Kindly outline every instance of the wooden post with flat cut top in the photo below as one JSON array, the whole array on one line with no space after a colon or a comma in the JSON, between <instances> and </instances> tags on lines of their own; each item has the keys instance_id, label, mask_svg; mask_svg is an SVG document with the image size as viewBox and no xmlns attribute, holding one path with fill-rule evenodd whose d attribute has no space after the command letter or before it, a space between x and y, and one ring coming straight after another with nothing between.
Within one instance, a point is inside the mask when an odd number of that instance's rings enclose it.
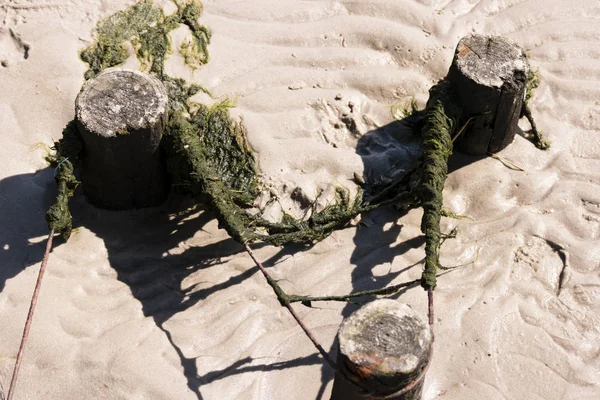
<instances>
[{"instance_id":1,"label":"wooden post with flat cut top","mask_svg":"<svg viewBox=\"0 0 600 400\"><path fill-rule=\"evenodd\" d=\"M426 319L414 311L408 306L395 300L381 299L372 302L364 306L343 321L338 333L339 342L337 363L340 370L335 377L331 400L363 400L367 399L410 400L421 399L424 378L431 354L433 338L432 330Z\"/></svg>"},{"instance_id":2,"label":"wooden post with flat cut top","mask_svg":"<svg viewBox=\"0 0 600 400\"><path fill-rule=\"evenodd\" d=\"M466 128L455 142L455 148L461 152L476 155L499 152L512 142L518 128L517 124L521 114L529 71L529 64L524 50L514 43L502 37L473 34L462 38L457 45L453 61L447 76L453 87L459 103L462 108L462 116L459 128L466 124Z\"/></svg>"},{"instance_id":3,"label":"wooden post with flat cut top","mask_svg":"<svg viewBox=\"0 0 600 400\"><path fill-rule=\"evenodd\" d=\"M157 78L142 72L117 68L110 68L86 82L76 100L76 117L80 133L84 144L81 167L83 192L91 203L100 208L117 209L141 208L160 205L166 198L169 192L169 181L164 158L160 148L160 144L168 112L168 99L165 87Z\"/></svg>"}]
</instances>

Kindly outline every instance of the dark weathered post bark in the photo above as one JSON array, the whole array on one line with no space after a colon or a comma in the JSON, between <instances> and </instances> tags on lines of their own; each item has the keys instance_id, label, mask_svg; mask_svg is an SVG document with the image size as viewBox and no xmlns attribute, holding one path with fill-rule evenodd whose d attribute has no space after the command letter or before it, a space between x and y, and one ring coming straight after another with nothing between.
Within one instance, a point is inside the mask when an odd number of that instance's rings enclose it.
<instances>
[{"instance_id":1,"label":"dark weathered post bark","mask_svg":"<svg viewBox=\"0 0 600 400\"><path fill-rule=\"evenodd\" d=\"M529 66L524 49L502 37L478 35L471 35L460 39L447 78L452 83L463 112L462 124L468 123L466 128L454 143L458 151L470 154L481 155L500 151L513 141L521 112L529 70Z\"/></svg>"},{"instance_id":2,"label":"dark weathered post bark","mask_svg":"<svg viewBox=\"0 0 600 400\"><path fill-rule=\"evenodd\" d=\"M163 84L153 76L137 71L115 68L111 68L86 82L76 100L76 117L84 145L81 168L83 191L91 203L101 208L126 209L157 206L165 200L169 191L169 184L164 158L159 146L166 122L168 107L168 97Z\"/></svg>"},{"instance_id":3,"label":"dark weathered post bark","mask_svg":"<svg viewBox=\"0 0 600 400\"><path fill-rule=\"evenodd\" d=\"M335 378L331 400L361 400L370 399L415 400L421 399L424 377L424 371L429 361L433 336L431 328L426 320L406 305L394 300L384 299L367 304L344 320L338 333L338 365L345 378L338 372ZM348 383L348 379L355 383ZM406 393L399 393L405 389Z\"/></svg>"}]
</instances>

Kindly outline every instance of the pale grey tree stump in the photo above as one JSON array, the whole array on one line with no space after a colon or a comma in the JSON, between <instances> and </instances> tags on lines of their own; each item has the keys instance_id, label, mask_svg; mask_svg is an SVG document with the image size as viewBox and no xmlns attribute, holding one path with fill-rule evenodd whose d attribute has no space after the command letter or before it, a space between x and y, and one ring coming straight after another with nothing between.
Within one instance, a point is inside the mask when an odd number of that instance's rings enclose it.
<instances>
[{"instance_id":1,"label":"pale grey tree stump","mask_svg":"<svg viewBox=\"0 0 600 400\"><path fill-rule=\"evenodd\" d=\"M524 50L516 44L502 37L472 34L459 40L447 78L451 82L462 110L461 126L468 122L466 129L455 142L455 148L463 153L481 155L499 152L512 142L518 128L517 124L520 117L529 71L529 64Z\"/></svg>"},{"instance_id":2,"label":"pale grey tree stump","mask_svg":"<svg viewBox=\"0 0 600 400\"><path fill-rule=\"evenodd\" d=\"M368 303L343 321L338 333L338 365L345 378L336 373L331 400L357 400L385 398L392 400L416 400L421 398L424 379L419 380L414 387L403 394L396 394L420 376L428 364L433 340L433 334L427 320L406 305L395 300L383 299ZM350 379L354 384L348 383Z\"/></svg>"},{"instance_id":3,"label":"pale grey tree stump","mask_svg":"<svg viewBox=\"0 0 600 400\"><path fill-rule=\"evenodd\" d=\"M81 176L83 191L90 202L99 208L120 209L127 209L148 207L160 205L169 194L169 181L164 156L160 148L160 143L165 127L168 114L168 96L163 84L156 78L142 72L117 68L110 68L85 83L76 100L76 117L80 133L84 144L84 150L81 160Z\"/></svg>"}]
</instances>

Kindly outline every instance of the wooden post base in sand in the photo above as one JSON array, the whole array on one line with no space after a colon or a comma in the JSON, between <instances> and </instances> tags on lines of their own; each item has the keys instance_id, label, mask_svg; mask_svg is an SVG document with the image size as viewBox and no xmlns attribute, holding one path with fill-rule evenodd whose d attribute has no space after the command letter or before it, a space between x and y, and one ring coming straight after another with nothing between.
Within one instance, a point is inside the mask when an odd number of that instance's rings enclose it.
<instances>
[{"instance_id":1,"label":"wooden post base in sand","mask_svg":"<svg viewBox=\"0 0 600 400\"><path fill-rule=\"evenodd\" d=\"M166 122L168 110L168 98L164 86L158 79L142 72L117 68L110 68L86 82L76 100L76 117L84 145L81 167L83 192L91 203L100 208L119 209L127 209L147 207L160 205L166 198L169 192L169 182L164 158L159 146Z\"/></svg>"},{"instance_id":2,"label":"wooden post base in sand","mask_svg":"<svg viewBox=\"0 0 600 400\"><path fill-rule=\"evenodd\" d=\"M338 353L338 365L340 369L335 378L331 400L360 400L371 399L414 400L421 399L424 378L416 381L422 374L429 361L433 339L432 331L426 319L415 312L408 306L395 300L383 299L367 304L344 320L338 333L339 348ZM345 374L348 379L354 382L356 387L343 378L340 373ZM409 389L404 393L399 393L404 388ZM406 388L413 382L412 388Z\"/></svg>"},{"instance_id":3,"label":"wooden post base in sand","mask_svg":"<svg viewBox=\"0 0 600 400\"><path fill-rule=\"evenodd\" d=\"M524 49L502 37L477 35L471 35L460 39L447 78L452 84L462 108L461 126L469 121L465 130L455 142L455 148L461 152L470 154L481 155L500 151L513 141L521 113L529 70L529 66Z\"/></svg>"}]
</instances>

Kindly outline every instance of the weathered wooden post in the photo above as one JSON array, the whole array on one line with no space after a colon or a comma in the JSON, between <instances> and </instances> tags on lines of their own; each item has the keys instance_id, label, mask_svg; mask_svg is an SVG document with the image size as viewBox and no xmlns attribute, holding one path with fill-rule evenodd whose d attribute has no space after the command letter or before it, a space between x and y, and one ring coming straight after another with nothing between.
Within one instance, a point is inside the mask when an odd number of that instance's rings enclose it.
<instances>
[{"instance_id":1,"label":"weathered wooden post","mask_svg":"<svg viewBox=\"0 0 600 400\"><path fill-rule=\"evenodd\" d=\"M165 200L169 192L169 181L164 158L160 148L161 138L165 127L168 110L168 99L165 87L157 78L142 72L117 68L110 68L86 82L76 100L76 115L78 126L84 145L81 168L83 192L91 203L101 208L126 209L157 206Z\"/></svg>"},{"instance_id":2,"label":"weathered wooden post","mask_svg":"<svg viewBox=\"0 0 600 400\"><path fill-rule=\"evenodd\" d=\"M447 76L453 87L462 110L461 125L468 123L465 129L455 142L455 149L465 153L479 155L498 152L513 141L521 113L529 71L529 64L524 50L506 38L473 34L462 38L457 45L453 61Z\"/></svg>"},{"instance_id":3,"label":"weathered wooden post","mask_svg":"<svg viewBox=\"0 0 600 400\"><path fill-rule=\"evenodd\" d=\"M395 300L383 299L367 304L344 320L338 332L339 345L337 362L340 369L335 378L331 400L363 400L367 399L412 400L421 399L425 371L430 360L433 334L427 320L406 305ZM345 378L339 375L344 374Z\"/></svg>"}]
</instances>

